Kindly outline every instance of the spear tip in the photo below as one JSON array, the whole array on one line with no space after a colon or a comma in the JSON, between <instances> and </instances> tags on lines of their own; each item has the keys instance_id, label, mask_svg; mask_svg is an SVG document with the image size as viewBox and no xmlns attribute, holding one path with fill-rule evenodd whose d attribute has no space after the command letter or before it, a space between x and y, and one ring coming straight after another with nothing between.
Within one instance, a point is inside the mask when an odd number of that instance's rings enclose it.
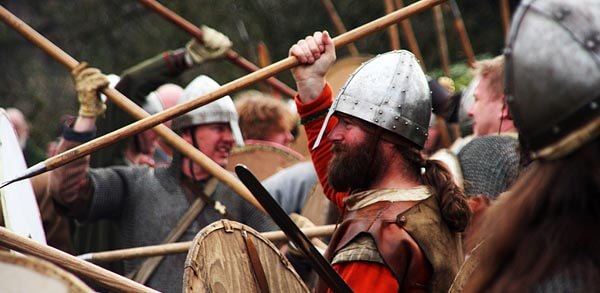
<instances>
[{"instance_id":1,"label":"spear tip","mask_svg":"<svg viewBox=\"0 0 600 293\"><path fill-rule=\"evenodd\" d=\"M0 189L1 189L15 182L25 179L30 178L45 172L47 171L47 168L44 160L41 162L36 164L28 168L23 175L17 177L3 182L0 185Z\"/></svg>"}]
</instances>

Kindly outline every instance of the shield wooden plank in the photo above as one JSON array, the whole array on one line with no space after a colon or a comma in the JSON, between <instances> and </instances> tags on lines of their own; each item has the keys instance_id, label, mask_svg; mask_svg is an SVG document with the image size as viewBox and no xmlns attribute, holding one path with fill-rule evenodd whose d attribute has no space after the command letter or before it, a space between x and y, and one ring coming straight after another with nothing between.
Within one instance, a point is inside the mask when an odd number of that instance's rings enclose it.
<instances>
[{"instance_id":1,"label":"shield wooden plank","mask_svg":"<svg viewBox=\"0 0 600 293\"><path fill-rule=\"evenodd\" d=\"M184 292L261 292L256 270L251 261L251 253L246 243L248 237L251 240L258 256L270 292L281 292L292 293L309 291L289 262L272 243L263 237L255 230L245 225L233 221L221 220L206 227L197 234L189 251L186 259L183 278Z\"/></svg>"},{"instance_id":2,"label":"shield wooden plank","mask_svg":"<svg viewBox=\"0 0 600 293\"><path fill-rule=\"evenodd\" d=\"M278 144L265 141L246 141L244 146L238 146L233 149L227 165L226 169L233 172L235 165L240 164L246 165L255 175L259 180L263 180L283 169L306 159L300 154L289 148Z\"/></svg>"},{"instance_id":3,"label":"shield wooden plank","mask_svg":"<svg viewBox=\"0 0 600 293\"><path fill-rule=\"evenodd\" d=\"M66 271L51 263L35 257L19 255L0 251L0 283L0 292L37 292L60 293L72 293L95 292L78 278Z\"/></svg>"},{"instance_id":4,"label":"shield wooden plank","mask_svg":"<svg viewBox=\"0 0 600 293\"><path fill-rule=\"evenodd\" d=\"M45 234L43 228L39 209L30 179L26 179L11 184L0 189L1 202L5 226L12 231L18 234L32 239L42 244L46 244ZM24 158L13 127L5 111L0 108L0 182L12 179L23 174L27 168Z\"/></svg>"}]
</instances>

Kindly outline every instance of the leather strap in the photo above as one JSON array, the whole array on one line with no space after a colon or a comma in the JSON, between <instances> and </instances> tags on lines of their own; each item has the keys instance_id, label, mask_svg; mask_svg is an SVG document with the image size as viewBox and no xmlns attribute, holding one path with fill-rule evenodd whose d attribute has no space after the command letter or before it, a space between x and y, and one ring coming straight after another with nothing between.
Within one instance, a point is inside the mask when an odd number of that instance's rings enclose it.
<instances>
[{"instance_id":1,"label":"leather strap","mask_svg":"<svg viewBox=\"0 0 600 293\"><path fill-rule=\"evenodd\" d=\"M200 198L196 198L174 228L163 241L162 244L174 243L180 239L184 233L190 226L198 216L205 206L205 201L202 196ZM138 269L131 272L128 277L141 284L145 284L162 261L165 256L155 256L145 260ZM194 194L201 195L207 198L209 198L206 194L212 195L216 188L218 181L214 176L206 183L204 190L195 190ZM184 180L182 185L183 189L186 194L191 192L188 184Z\"/></svg>"},{"instance_id":2,"label":"leather strap","mask_svg":"<svg viewBox=\"0 0 600 293\"><path fill-rule=\"evenodd\" d=\"M247 250L254 277L259 287L260 292L267 293L269 292L268 284L265 273L262 266L258 252L252 240L248 235L246 231L242 229L241 233L245 243Z\"/></svg>"}]
</instances>

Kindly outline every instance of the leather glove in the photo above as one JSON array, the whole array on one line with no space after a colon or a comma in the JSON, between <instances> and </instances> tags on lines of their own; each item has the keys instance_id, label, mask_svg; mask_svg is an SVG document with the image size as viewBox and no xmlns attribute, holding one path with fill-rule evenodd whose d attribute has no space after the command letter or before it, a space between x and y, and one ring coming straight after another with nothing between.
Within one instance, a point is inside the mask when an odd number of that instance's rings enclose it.
<instances>
[{"instance_id":1,"label":"leather glove","mask_svg":"<svg viewBox=\"0 0 600 293\"><path fill-rule=\"evenodd\" d=\"M79 111L79 115L83 117L96 117L104 113L106 109L106 106L100 97L98 91L108 86L109 82L105 75L103 75L99 69L90 67L89 68L87 62L82 62L72 70L72 74L74 81L80 106Z\"/></svg>"},{"instance_id":2,"label":"leather glove","mask_svg":"<svg viewBox=\"0 0 600 293\"><path fill-rule=\"evenodd\" d=\"M210 60L216 59L222 57L226 51L230 50L232 43L227 36L207 26L202 26L201 28L203 36L203 43L199 43L195 38L189 41L186 45L186 50L187 54L196 64L200 64Z\"/></svg>"}]
</instances>

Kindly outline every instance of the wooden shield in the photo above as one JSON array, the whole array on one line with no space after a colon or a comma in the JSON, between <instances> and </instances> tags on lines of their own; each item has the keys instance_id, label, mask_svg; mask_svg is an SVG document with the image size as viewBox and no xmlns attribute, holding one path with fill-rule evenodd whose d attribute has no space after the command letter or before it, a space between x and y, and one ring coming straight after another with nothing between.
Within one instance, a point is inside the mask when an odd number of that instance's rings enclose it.
<instances>
[{"instance_id":1,"label":"wooden shield","mask_svg":"<svg viewBox=\"0 0 600 293\"><path fill-rule=\"evenodd\" d=\"M292 293L309 291L289 262L271 242L263 237L255 230L245 225L233 221L221 220L210 225L201 230L194 239L185 263L183 279L184 292L261 292L257 279L261 279L260 269L255 269L259 261L269 292L279 292ZM253 256L257 256L258 261L252 262ZM246 244L249 239L253 245ZM252 249L257 253L248 252Z\"/></svg>"},{"instance_id":2,"label":"wooden shield","mask_svg":"<svg viewBox=\"0 0 600 293\"><path fill-rule=\"evenodd\" d=\"M70 273L47 261L35 257L18 255L5 252L0 252L0 283L0 292L35 292L63 293L95 292L79 279Z\"/></svg>"},{"instance_id":3,"label":"wooden shield","mask_svg":"<svg viewBox=\"0 0 600 293\"><path fill-rule=\"evenodd\" d=\"M46 244L45 234L43 228L38 205L31 183L30 179L26 179L11 184L1 189L0 190L3 217L6 228L22 236L30 238L42 244ZM13 127L5 111L0 108L0 183L24 174L27 167Z\"/></svg>"},{"instance_id":4,"label":"wooden shield","mask_svg":"<svg viewBox=\"0 0 600 293\"><path fill-rule=\"evenodd\" d=\"M330 85L333 91L335 97L339 93L339 89L344 85L348 78L350 74L354 72L362 63L372 58L374 56L358 56L356 57L349 57L338 59L331 67L328 71L326 75L326 80Z\"/></svg>"},{"instance_id":5,"label":"wooden shield","mask_svg":"<svg viewBox=\"0 0 600 293\"><path fill-rule=\"evenodd\" d=\"M245 146L240 147L236 147L233 149L226 169L233 172L236 164L244 164L251 170L259 180L263 180L277 172L285 168L304 160L304 157L293 150L284 146L274 143L262 141L247 141Z\"/></svg>"}]
</instances>

